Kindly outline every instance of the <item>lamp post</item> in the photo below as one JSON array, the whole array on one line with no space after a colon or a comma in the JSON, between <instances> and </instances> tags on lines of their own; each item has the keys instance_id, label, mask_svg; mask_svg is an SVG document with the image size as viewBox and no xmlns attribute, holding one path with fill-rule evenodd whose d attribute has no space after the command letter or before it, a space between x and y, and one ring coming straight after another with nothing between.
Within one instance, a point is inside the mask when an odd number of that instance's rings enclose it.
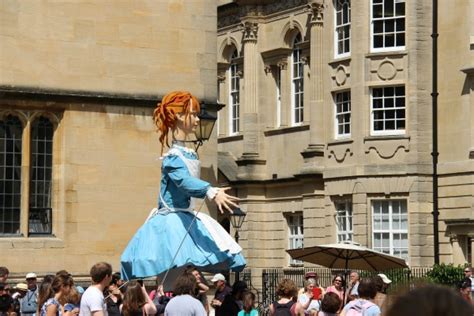
<instances>
[{"instance_id":1,"label":"lamp post","mask_svg":"<svg viewBox=\"0 0 474 316\"><path fill-rule=\"evenodd\" d=\"M246 213L244 212L239 208L235 209L234 209L232 214L230 214L230 221L232 226L235 230L235 240L238 244L239 238L239 230L242 226L243 223L246 216ZM235 274L236 281L238 281L240 276L238 271Z\"/></svg>"}]
</instances>

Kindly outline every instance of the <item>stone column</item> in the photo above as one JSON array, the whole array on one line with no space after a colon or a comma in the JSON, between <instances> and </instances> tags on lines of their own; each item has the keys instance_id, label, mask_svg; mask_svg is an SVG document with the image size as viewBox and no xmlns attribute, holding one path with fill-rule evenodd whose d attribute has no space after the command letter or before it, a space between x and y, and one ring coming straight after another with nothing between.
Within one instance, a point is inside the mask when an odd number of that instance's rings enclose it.
<instances>
[{"instance_id":1,"label":"stone column","mask_svg":"<svg viewBox=\"0 0 474 316\"><path fill-rule=\"evenodd\" d=\"M310 62L311 78L309 91L310 95L309 109L310 115L310 142L305 150L301 153L304 159L304 165L302 173L321 173L323 169L324 149L324 116L323 105L324 101L323 74L323 14L324 6L322 0L315 0L308 4L310 11Z\"/></svg>"},{"instance_id":2,"label":"stone column","mask_svg":"<svg viewBox=\"0 0 474 316\"><path fill-rule=\"evenodd\" d=\"M244 75L243 96L241 114L243 141L243 151L242 155L237 161L239 168L238 177L242 179L251 179L263 177L262 171L258 166L264 165L265 161L259 158L259 133L260 135L259 124L257 102L258 97L257 93L258 81L257 83L258 59L257 41L258 31L258 22L251 20L246 20L242 22L243 28L243 53Z\"/></svg>"}]
</instances>

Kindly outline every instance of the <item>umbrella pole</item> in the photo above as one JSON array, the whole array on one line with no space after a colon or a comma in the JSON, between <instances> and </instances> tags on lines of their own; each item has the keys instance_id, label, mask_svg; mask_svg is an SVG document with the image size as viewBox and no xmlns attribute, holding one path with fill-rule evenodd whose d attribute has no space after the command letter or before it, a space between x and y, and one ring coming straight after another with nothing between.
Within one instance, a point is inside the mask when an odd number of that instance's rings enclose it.
<instances>
[{"instance_id":1,"label":"umbrella pole","mask_svg":"<svg viewBox=\"0 0 474 316\"><path fill-rule=\"evenodd\" d=\"M346 283L344 287L343 305L345 306L347 302L347 292L349 284L348 279L348 257L346 257L345 264L345 281Z\"/></svg>"}]
</instances>

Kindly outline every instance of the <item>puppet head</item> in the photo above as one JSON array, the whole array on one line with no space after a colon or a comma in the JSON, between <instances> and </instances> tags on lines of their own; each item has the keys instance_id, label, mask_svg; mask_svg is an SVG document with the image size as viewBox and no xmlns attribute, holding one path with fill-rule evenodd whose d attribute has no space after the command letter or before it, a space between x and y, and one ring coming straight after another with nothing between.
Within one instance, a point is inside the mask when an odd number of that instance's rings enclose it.
<instances>
[{"instance_id":1,"label":"puppet head","mask_svg":"<svg viewBox=\"0 0 474 316\"><path fill-rule=\"evenodd\" d=\"M184 91L175 91L165 95L154 111L153 116L154 122L157 127L157 130L160 134L159 140L162 145L162 151L165 144L169 148L168 137L169 130L175 129L177 124L178 114L183 114L187 116L193 111L200 112L200 105L198 100L188 92Z\"/></svg>"}]
</instances>

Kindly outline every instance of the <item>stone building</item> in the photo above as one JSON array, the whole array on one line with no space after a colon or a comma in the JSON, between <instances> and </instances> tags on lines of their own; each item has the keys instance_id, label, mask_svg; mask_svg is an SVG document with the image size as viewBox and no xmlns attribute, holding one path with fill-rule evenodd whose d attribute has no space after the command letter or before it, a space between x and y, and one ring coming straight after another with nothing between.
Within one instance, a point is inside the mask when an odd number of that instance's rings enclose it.
<instances>
[{"instance_id":1,"label":"stone building","mask_svg":"<svg viewBox=\"0 0 474 316\"><path fill-rule=\"evenodd\" d=\"M0 1L0 242L1 264L17 275L33 271L41 274L66 269L76 275L87 274L93 263L105 260L118 269L120 255L130 238L143 222L152 208L156 206L160 174L160 146L151 117L157 101L167 92L181 89L190 91L208 105L216 104L217 97L216 80L216 1L80 1ZM203 175L214 184L217 178L216 139L199 150L203 164Z\"/></svg>"},{"instance_id":2,"label":"stone building","mask_svg":"<svg viewBox=\"0 0 474 316\"><path fill-rule=\"evenodd\" d=\"M361 1L339 0L243 1L221 1L218 11L218 78L219 100L228 106L219 113L218 140L219 180L231 185L242 200L242 208L248 214L240 233L241 241L253 275L263 268L301 266L301 262L291 260L284 249L351 240L380 251L405 258L412 267L433 265L433 260L432 173L432 1L392 0L373 0ZM474 42L474 2L465 0L439 2L439 100L439 233L441 262L460 264L473 263L472 247L474 242L474 96L473 92Z\"/></svg>"}]
</instances>

